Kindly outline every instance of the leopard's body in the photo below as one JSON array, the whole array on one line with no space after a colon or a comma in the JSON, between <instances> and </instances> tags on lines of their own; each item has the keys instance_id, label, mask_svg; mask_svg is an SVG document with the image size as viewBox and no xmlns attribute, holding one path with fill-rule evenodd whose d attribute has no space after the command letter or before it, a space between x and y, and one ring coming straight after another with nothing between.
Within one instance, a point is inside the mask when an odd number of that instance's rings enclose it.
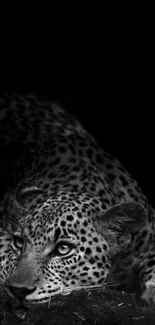
<instances>
[{"instance_id":1,"label":"leopard's body","mask_svg":"<svg viewBox=\"0 0 155 325\"><path fill-rule=\"evenodd\" d=\"M129 275L130 271L137 269L143 297L147 299L155 299L153 291L155 278L154 271L155 265L154 242L154 210L148 207L147 199L136 182L117 160L98 147L94 139L90 136L76 119L68 114L55 103L39 100L34 96L22 96L15 94L3 94L1 98L0 123L0 174L1 188L0 221L0 280L1 286L12 294L24 298L28 301L38 303L45 302L52 296L60 293L64 294L80 288L103 286L111 270L117 270L121 265L125 274Z\"/></svg>"}]
</instances>

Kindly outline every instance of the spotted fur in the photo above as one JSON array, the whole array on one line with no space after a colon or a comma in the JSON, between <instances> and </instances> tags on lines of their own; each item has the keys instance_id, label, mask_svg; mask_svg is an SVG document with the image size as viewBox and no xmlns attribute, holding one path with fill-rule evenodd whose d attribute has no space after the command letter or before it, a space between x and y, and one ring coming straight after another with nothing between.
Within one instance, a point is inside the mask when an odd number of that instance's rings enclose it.
<instances>
[{"instance_id":1,"label":"spotted fur","mask_svg":"<svg viewBox=\"0 0 155 325\"><path fill-rule=\"evenodd\" d=\"M147 300L154 299L154 267L155 263L154 246L154 210L148 206L147 198L142 192L137 183L116 159L98 147L96 142L75 118L67 113L58 104L41 100L32 95L23 96L16 94L3 93L1 97L0 126L0 140L1 150L0 169L1 193L0 216L0 282L2 287L13 296L17 296L30 302L39 303L47 301L56 294L64 294L83 288L103 286L109 275L117 274L116 280L121 270L124 274L124 283L128 283L130 271L137 274L140 284L142 297Z\"/></svg>"}]
</instances>

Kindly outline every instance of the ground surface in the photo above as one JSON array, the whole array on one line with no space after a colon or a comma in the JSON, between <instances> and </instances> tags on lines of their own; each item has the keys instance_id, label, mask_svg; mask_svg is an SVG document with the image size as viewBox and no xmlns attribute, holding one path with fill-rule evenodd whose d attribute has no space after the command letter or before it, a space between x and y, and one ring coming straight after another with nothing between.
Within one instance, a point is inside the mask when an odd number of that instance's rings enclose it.
<instances>
[{"instance_id":1,"label":"ground surface","mask_svg":"<svg viewBox=\"0 0 155 325\"><path fill-rule=\"evenodd\" d=\"M27 313L19 310L14 310L10 312L10 306L5 307L4 301L1 301L0 321L0 325L17 325L21 324L26 325L30 324L35 325L61 325L65 324L70 325L99 325L103 324L126 325L130 324L135 325L141 324L142 325L153 325L155 322L155 306L149 306L142 302L136 303L135 296L134 294L129 294L122 292L111 291L106 289L105 291L101 290L88 292L80 292L72 294L68 296L53 299L50 306L46 305L37 307L31 307Z\"/></svg>"}]
</instances>

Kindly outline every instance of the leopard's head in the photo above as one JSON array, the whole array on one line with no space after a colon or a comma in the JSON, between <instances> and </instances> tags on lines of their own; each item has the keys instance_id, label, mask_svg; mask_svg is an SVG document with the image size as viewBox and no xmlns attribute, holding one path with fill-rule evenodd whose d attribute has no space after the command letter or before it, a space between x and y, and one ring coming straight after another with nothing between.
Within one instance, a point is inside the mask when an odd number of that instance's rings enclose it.
<instances>
[{"instance_id":1,"label":"leopard's head","mask_svg":"<svg viewBox=\"0 0 155 325\"><path fill-rule=\"evenodd\" d=\"M20 225L8 241L2 232L1 239L0 253L1 257L3 252L4 260L1 258L1 270L5 268L5 273L6 285L11 294L35 303L40 303L48 301L50 297L59 294L66 294L84 288L93 288L103 286L111 268L111 262L112 258L120 249L119 244L121 236L125 234L128 238L133 228L141 227L144 221L145 215L144 209L140 204L133 202L125 203L116 205L107 209L101 213L101 203L99 199L85 193L83 194L59 192L54 198L49 198L44 202L38 205L19 222ZM3 278L3 271L1 271L1 278Z\"/></svg>"}]
</instances>

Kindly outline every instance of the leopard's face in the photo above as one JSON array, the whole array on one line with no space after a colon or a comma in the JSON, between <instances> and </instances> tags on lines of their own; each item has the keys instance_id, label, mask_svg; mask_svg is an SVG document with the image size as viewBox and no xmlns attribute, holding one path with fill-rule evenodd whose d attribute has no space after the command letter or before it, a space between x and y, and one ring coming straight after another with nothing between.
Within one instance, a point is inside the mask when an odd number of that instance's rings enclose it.
<instances>
[{"instance_id":1,"label":"leopard's face","mask_svg":"<svg viewBox=\"0 0 155 325\"><path fill-rule=\"evenodd\" d=\"M109 271L110 267L109 246L105 237L98 233L93 222L93 215L98 212L97 199L94 203L92 198L86 195L86 197L82 196L78 198L59 197L56 199L50 199L45 203L36 208L33 213L28 215L21 231L16 232L9 247L16 262L12 264L12 269L7 278L7 285L12 293L21 296L30 302L39 303L46 302L52 296L56 294L66 294L78 289L99 286L103 285ZM11 262L7 260L7 264L11 270Z\"/></svg>"},{"instance_id":2,"label":"leopard's face","mask_svg":"<svg viewBox=\"0 0 155 325\"><path fill-rule=\"evenodd\" d=\"M125 241L132 238L130 234L133 228L137 230L143 226L145 218L145 210L142 206L134 202L124 203L113 206L100 215L100 210L102 205L99 199L87 194L83 194L79 195L71 193L60 192L55 198L51 198L40 204L30 214L30 211L16 231L10 235L7 231L1 233L0 257L3 257L0 262L1 270L1 274L0 283L11 296L20 298L32 303L42 303L50 300L50 297L59 294L66 294L84 288L95 288L103 285L111 268L111 264L115 259L121 248L120 240L121 232ZM128 247L125 242L122 248ZM127 235L124 237L124 228Z\"/></svg>"}]
</instances>

